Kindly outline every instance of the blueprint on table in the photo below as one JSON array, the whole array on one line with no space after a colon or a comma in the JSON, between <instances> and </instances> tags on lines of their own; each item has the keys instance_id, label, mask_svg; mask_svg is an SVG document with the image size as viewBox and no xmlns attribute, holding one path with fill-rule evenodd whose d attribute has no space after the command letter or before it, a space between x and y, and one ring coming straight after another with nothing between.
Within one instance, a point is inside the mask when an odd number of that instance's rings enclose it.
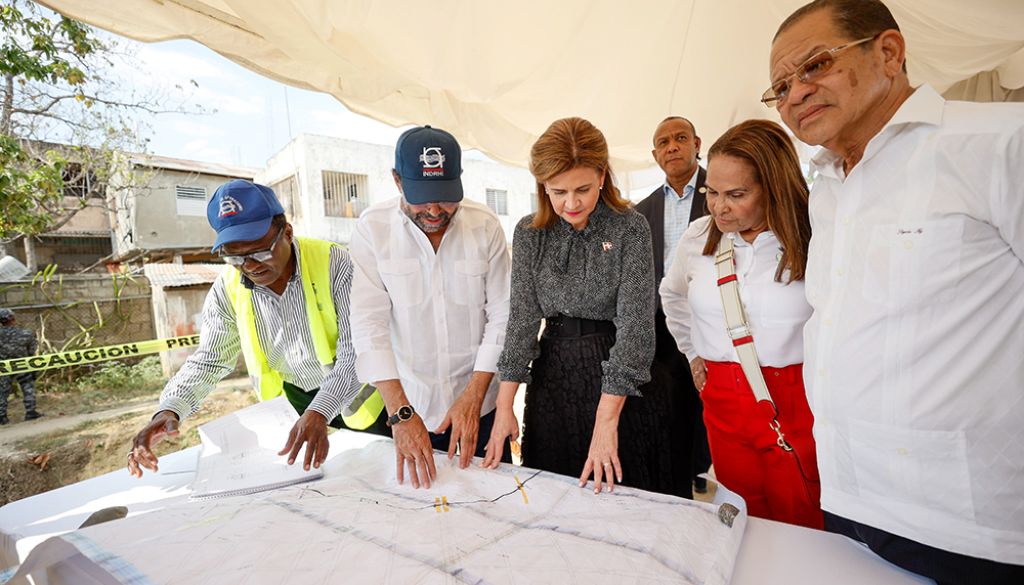
<instances>
[{"instance_id":1,"label":"blueprint on table","mask_svg":"<svg viewBox=\"0 0 1024 585\"><path fill-rule=\"evenodd\" d=\"M729 581L746 522L742 511L729 528L719 520L716 506L620 487L610 494L579 488L575 479L506 464L494 471L474 467L460 471L441 453L435 454L439 478L428 491L396 483L393 444L383 439L329 460L326 479L264 493L182 504L54 538L39 546L22 567L22 575L55 568L63 559L87 563L96 583L202 585L233 583L287 585L341 583L436 584L481 583L508 584L558 583L625 584L685 583L723 585Z\"/></svg>"}]
</instances>

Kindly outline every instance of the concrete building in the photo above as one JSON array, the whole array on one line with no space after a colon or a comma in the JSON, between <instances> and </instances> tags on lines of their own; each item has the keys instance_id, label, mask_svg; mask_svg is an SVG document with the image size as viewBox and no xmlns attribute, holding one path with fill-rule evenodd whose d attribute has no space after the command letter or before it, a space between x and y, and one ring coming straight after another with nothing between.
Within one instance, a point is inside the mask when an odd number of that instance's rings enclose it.
<instances>
[{"instance_id":1,"label":"concrete building","mask_svg":"<svg viewBox=\"0 0 1024 585\"><path fill-rule=\"evenodd\" d=\"M253 180L259 171L255 169L150 155L127 155L121 176L112 181L107 194L113 230L113 262L124 262L145 257L149 262L177 258L185 262L192 262L213 259L209 252L215 236L206 219L206 205L216 188L225 182L237 178Z\"/></svg>"},{"instance_id":2,"label":"concrete building","mask_svg":"<svg viewBox=\"0 0 1024 585\"><path fill-rule=\"evenodd\" d=\"M358 215L368 206L399 195L391 174L394 163L394 147L301 133L271 158L258 180L272 187L279 197L297 233L348 244ZM510 242L514 227L520 218L534 210L535 183L528 170L486 160L472 150L463 154L463 182L465 197L488 205L498 215Z\"/></svg>"}]
</instances>

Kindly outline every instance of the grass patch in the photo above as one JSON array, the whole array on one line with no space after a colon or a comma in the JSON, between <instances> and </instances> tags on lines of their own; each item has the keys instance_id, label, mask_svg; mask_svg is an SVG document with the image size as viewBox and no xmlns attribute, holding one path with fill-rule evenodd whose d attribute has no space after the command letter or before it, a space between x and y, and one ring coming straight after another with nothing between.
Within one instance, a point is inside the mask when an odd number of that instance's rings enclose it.
<instances>
[{"instance_id":1,"label":"grass patch","mask_svg":"<svg viewBox=\"0 0 1024 585\"><path fill-rule=\"evenodd\" d=\"M92 413L136 402L156 400L167 381L163 376L158 356L148 356L133 364L117 361L105 362L101 366L78 378L70 381L52 378L41 381L37 398L38 408L45 413L57 415L71 415Z\"/></svg>"}]
</instances>

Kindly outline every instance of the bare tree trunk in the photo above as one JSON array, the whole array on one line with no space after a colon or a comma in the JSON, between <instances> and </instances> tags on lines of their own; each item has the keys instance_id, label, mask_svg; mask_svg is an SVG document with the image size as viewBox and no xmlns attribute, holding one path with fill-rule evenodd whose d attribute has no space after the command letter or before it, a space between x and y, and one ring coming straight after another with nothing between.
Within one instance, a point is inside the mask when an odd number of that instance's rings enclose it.
<instances>
[{"instance_id":1,"label":"bare tree trunk","mask_svg":"<svg viewBox=\"0 0 1024 585\"><path fill-rule=\"evenodd\" d=\"M36 255L35 240L33 236L27 235L24 238L24 245L26 261L25 263L31 274L34 275L38 270L38 263Z\"/></svg>"},{"instance_id":2,"label":"bare tree trunk","mask_svg":"<svg viewBox=\"0 0 1024 585\"><path fill-rule=\"evenodd\" d=\"M13 107L14 81L14 77L12 73L6 73L4 76L4 91L2 103L0 106L0 134L11 136L11 122Z\"/></svg>"}]
</instances>

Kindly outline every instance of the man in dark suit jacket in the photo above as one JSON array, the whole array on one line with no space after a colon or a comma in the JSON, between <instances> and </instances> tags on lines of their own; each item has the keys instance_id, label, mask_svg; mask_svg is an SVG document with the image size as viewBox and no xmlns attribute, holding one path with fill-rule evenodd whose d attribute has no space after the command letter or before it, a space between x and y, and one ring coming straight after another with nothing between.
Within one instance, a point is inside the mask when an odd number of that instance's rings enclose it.
<instances>
[{"instance_id":1,"label":"man in dark suit jacket","mask_svg":"<svg viewBox=\"0 0 1024 585\"><path fill-rule=\"evenodd\" d=\"M654 132L652 155L666 175L666 181L636 206L636 210L647 218L651 228L657 288L673 258L680 237L690 222L707 214L705 199L705 170L698 165L701 142L690 120L673 115L662 121ZM693 473L688 477L677 478L678 494L686 497L692 486L699 493L706 491L706 482L696 475L707 471L711 463L702 415L702 405L694 385L687 358L678 351L675 341L667 327L659 293L656 312L656 353L652 368L652 384L667 380L676 398L673 419L680 440L672 447L679 450L676 456L692 462Z\"/></svg>"}]
</instances>

